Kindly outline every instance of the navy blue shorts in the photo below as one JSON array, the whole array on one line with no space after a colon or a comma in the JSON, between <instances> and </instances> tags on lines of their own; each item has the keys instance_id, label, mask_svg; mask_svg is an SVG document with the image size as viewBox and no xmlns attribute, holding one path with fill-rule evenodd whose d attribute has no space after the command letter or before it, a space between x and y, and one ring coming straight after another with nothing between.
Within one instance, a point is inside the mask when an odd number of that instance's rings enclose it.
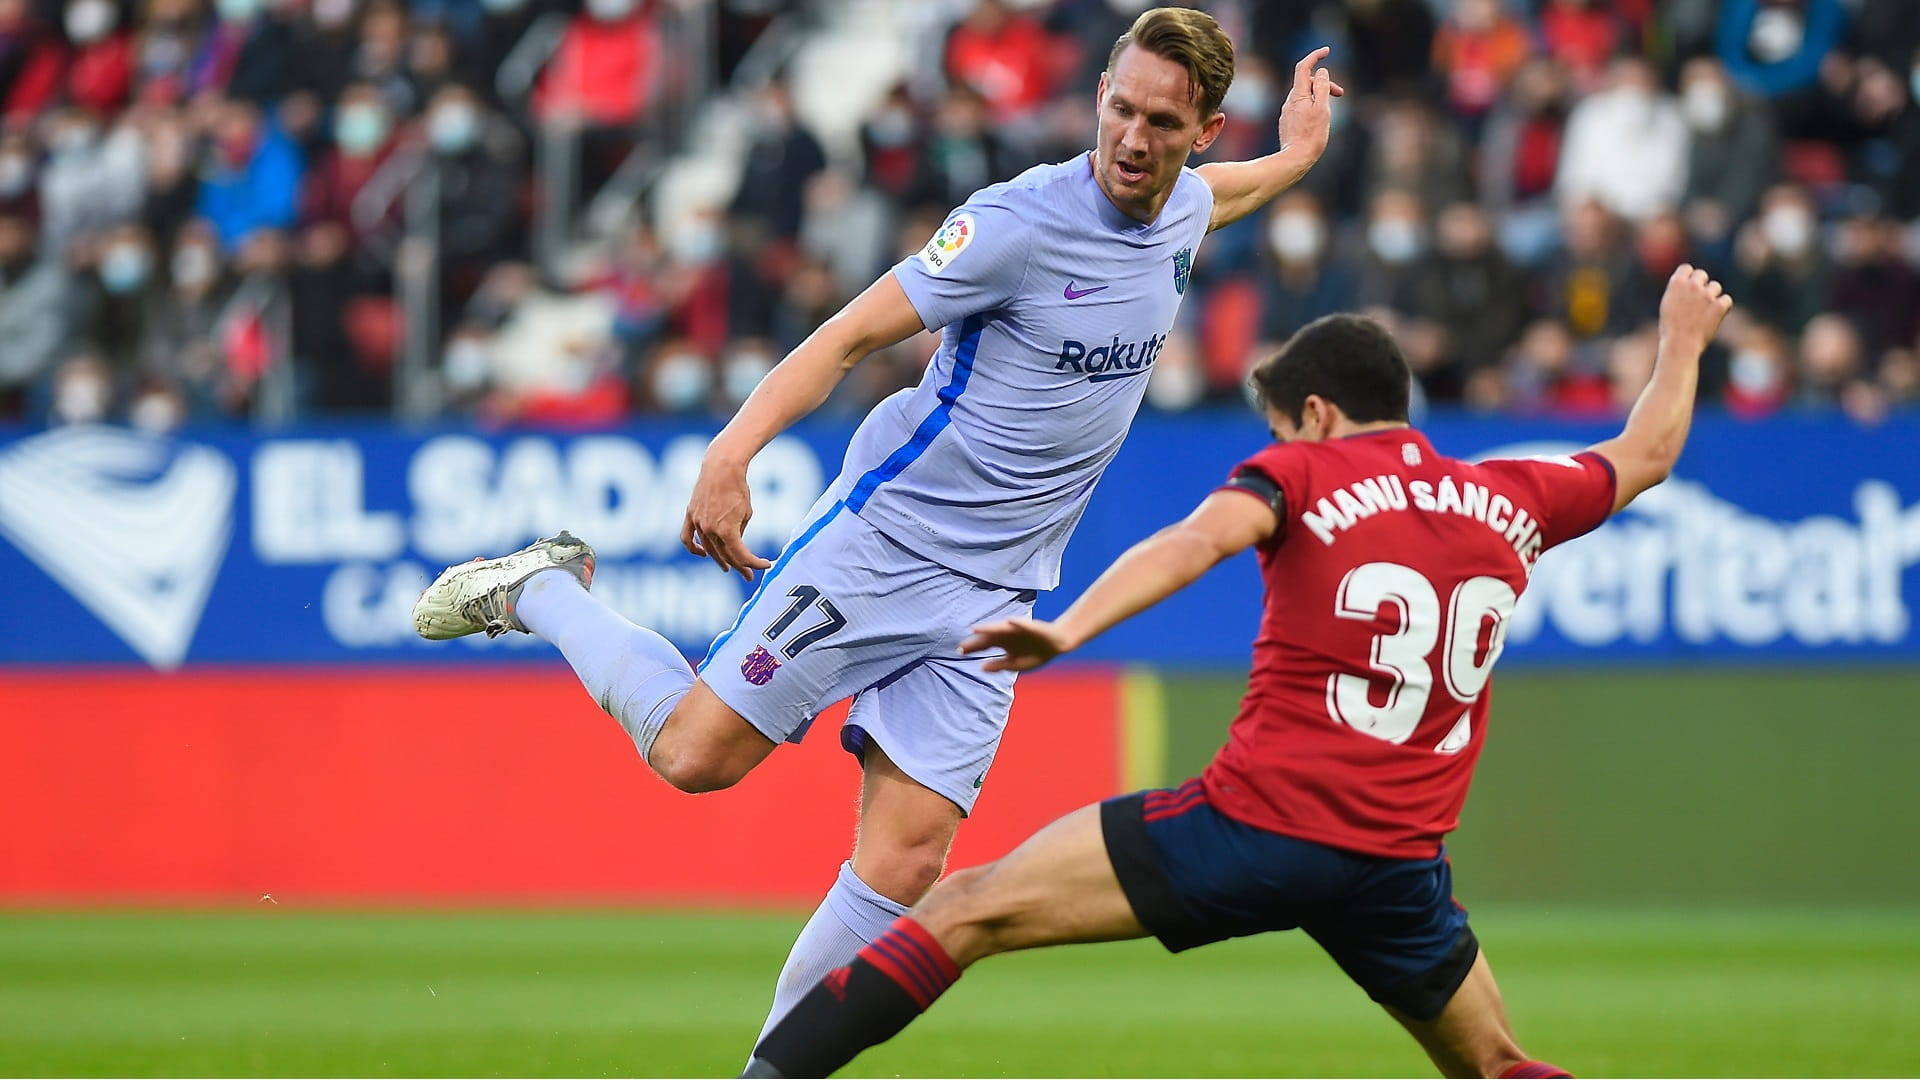
<instances>
[{"instance_id":1,"label":"navy blue shorts","mask_svg":"<svg viewBox=\"0 0 1920 1080\"><path fill-rule=\"evenodd\" d=\"M1453 900L1451 873L1444 854L1430 859L1396 859L1360 854L1267 831L1229 818L1212 808L1198 779L1174 789L1140 792L1106 801L1101 810L1104 839L1118 879L1142 925L1174 953L1234 937L1299 928L1311 936L1372 999L1421 1021L1437 1017L1468 974L1480 951L1464 910Z\"/></svg>"}]
</instances>

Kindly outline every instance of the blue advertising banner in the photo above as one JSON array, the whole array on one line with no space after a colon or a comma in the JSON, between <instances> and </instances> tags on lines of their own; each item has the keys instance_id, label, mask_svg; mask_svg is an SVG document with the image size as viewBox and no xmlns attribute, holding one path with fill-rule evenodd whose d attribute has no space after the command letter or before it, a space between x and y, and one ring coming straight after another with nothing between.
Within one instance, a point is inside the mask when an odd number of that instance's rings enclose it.
<instances>
[{"instance_id":1,"label":"blue advertising banner","mask_svg":"<svg viewBox=\"0 0 1920 1080\"><path fill-rule=\"evenodd\" d=\"M264 433L210 428L165 439L103 426L0 433L0 576L16 619L0 640L0 665L101 664L200 665L551 660L552 650L526 635L433 644L414 637L408 615L415 596L441 567L567 527L599 549L595 594L699 656L745 602L748 585L680 549L680 517L713 427L653 422L601 433L478 433L465 429L332 426ZM1510 626L1506 663L1920 661L1920 638L1910 614L1920 591L1920 420L1906 417L1873 429L1822 416L1753 423L1702 417L1674 478L1595 533L1544 556ZM1041 614L1057 612L1126 546L1185 513L1267 436L1251 414L1143 416L1096 494L1068 552L1063 588L1042 600ZM1257 619L1260 584L1250 556L1239 557L1184 593L1090 645L1087 658L1192 665L1244 666ZM772 443L754 462L751 547L771 557L837 470L850 426L808 423ZM1615 427L1442 415L1422 425L1441 451L1467 457L1563 453L1614 433Z\"/></svg>"}]
</instances>

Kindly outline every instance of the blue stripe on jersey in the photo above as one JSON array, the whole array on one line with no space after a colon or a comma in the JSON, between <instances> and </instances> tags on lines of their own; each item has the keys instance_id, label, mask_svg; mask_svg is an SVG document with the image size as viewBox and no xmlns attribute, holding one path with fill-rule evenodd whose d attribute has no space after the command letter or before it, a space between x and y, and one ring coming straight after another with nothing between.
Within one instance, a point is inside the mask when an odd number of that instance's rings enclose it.
<instances>
[{"instance_id":1,"label":"blue stripe on jersey","mask_svg":"<svg viewBox=\"0 0 1920 1080\"><path fill-rule=\"evenodd\" d=\"M772 566L767 571L731 626L717 638L707 655L696 668L696 674L704 673L711 660L738 630L756 603L760 600L768 585L781 571L793 556L810 541L835 517L845 504L837 501L832 507L786 548Z\"/></svg>"},{"instance_id":2,"label":"blue stripe on jersey","mask_svg":"<svg viewBox=\"0 0 1920 1080\"><path fill-rule=\"evenodd\" d=\"M964 319L961 330L962 339L955 353L954 370L949 381L937 394L940 403L921 423L907 442L894 452L880 465L864 474L856 484L845 501L849 509L858 513L881 484L897 476L922 455L930 444L950 423L953 405L964 391L972 370L980 338L986 325L986 316L975 314Z\"/></svg>"}]
</instances>

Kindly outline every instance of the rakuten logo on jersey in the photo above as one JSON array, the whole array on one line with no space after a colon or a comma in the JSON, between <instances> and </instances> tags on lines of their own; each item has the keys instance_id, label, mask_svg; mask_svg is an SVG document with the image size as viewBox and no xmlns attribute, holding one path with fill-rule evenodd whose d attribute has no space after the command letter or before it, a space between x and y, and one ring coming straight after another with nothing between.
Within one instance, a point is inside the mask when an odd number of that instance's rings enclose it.
<instances>
[{"instance_id":1,"label":"rakuten logo on jersey","mask_svg":"<svg viewBox=\"0 0 1920 1080\"><path fill-rule=\"evenodd\" d=\"M1167 340L1167 335L1159 334L1139 342L1122 342L1117 334L1109 341L1092 345L1071 338L1063 341L1056 366L1056 371L1069 371L1085 374L1088 382L1101 382L1134 377L1148 372Z\"/></svg>"}]
</instances>

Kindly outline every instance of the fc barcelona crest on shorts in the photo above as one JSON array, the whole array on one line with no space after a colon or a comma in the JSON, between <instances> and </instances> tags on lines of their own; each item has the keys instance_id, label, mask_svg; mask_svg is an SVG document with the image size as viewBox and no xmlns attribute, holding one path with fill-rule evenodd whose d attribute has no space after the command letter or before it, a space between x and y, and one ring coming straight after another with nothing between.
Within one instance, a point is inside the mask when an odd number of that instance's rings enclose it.
<instances>
[{"instance_id":1,"label":"fc barcelona crest on shorts","mask_svg":"<svg viewBox=\"0 0 1920 1080\"><path fill-rule=\"evenodd\" d=\"M756 647L742 662L741 673L748 682L756 686L765 686L780 666L779 661L764 647Z\"/></svg>"},{"instance_id":2,"label":"fc barcelona crest on shorts","mask_svg":"<svg viewBox=\"0 0 1920 1080\"><path fill-rule=\"evenodd\" d=\"M1182 248L1173 258L1173 267L1174 283L1178 294L1184 295L1190 279L1192 256L1192 248Z\"/></svg>"}]
</instances>

